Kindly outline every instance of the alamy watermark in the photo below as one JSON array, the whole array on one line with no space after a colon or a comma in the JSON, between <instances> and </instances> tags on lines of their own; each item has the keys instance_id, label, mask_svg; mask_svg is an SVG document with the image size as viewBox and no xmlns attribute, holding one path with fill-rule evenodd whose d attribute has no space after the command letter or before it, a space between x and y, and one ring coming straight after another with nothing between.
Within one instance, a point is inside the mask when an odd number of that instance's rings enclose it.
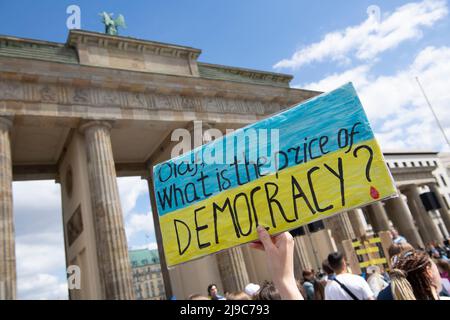
<instances>
[{"instance_id":1,"label":"alamy watermark","mask_svg":"<svg viewBox=\"0 0 450 320\"><path fill-rule=\"evenodd\" d=\"M279 138L279 129L275 128L263 129L259 129L251 128L235 130L231 129L225 129L225 136L222 131L216 128L210 128L204 131L202 121L194 121L192 129L179 128L174 130L171 135L171 141L176 143L171 150L171 157L175 162L178 161L200 164L231 164L236 161L241 162L254 163L261 162L269 170L276 168L276 159L280 149ZM192 150L194 150L189 157L185 156L180 156ZM198 148L204 144L213 141L214 139L215 143Z\"/></svg>"},{"instance_id":2,"label":"alamy watermark","mask_svg":"<svg viewBox=\"0 0 450 320\"><path fill-rule=\"evenodd\" d=\"M81 270L79 266L75 265L70 265L67 269L67 273L68 289L71 290L80 290L81 288Z\"/></svg>"},{"instance_id":3,"label":"alamy watermark","mask_svg":"<svg viewBox=\"0 0 450 320\"><path fill-rule=\"evenodd\" d=\"M373 20L377 25L380 24L381 20L381 8L377 5L370 5L367 9L366 11L369 18L373 19Z\"/></svg>"},{"instance_id":4,"label":"alamy watermark","mask_svg":"<svg viewBox=\"0 0 450 320\"><path fill-rule=\"evenodd\" d=\"M81 29L81 10L79 6L77 5L72 5L74 4L70 5L66 8L66 13L70 15L66 18L66 26L69 30L74 29Z\"/></svg>"}]
</instances>

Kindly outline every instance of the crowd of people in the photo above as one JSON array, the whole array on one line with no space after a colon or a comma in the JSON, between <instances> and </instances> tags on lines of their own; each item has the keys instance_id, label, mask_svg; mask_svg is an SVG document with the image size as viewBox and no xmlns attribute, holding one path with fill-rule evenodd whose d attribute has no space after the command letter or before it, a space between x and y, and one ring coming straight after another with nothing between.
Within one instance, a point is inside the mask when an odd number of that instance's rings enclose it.
<instances>
[{"instance_id":1,"label":"crowd of people","mask_svg":"<svg viewBox=\"0 0 450 320\"><path fill-rule=\"evenodd\" d=\"M390 262L390 269L386 270L379 266L369 266L364 274L353 274L348 266L344 254L339 252L330 253L323 262L320 270L303 270L302 279L297 281L294 276L294 240L288 231L272 237L263 227L258 227L259 241L251 244L253 248L263 250L266 254L268 268L272 277L271 281L265 281L259 285L250 283L241 291L235 292L228 292L221 296L215 283L207 287L207 295L194 294L189 297L190 300L279 300L283 299L310 300L439 300L450 299L450 246L448 238L442 244L432 243L428 244L426 249L422 248L415 249L395 229L391 230L392 244L388 250Z\"/></svg>"}]
</instances>

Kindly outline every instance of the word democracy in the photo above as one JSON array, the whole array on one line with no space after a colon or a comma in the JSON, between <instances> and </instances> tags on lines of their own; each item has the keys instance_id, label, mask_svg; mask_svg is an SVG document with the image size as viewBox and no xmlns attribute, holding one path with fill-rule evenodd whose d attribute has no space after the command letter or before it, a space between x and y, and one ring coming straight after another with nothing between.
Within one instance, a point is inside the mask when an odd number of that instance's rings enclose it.
<instances>
[{"instance_id":1,"label":"word democracy","mask_svg":"<svg viewBox=\"0 0 450 320\"><path fill-rule=\"evenodd\" d=\"M290 183L277 184L275 180L265 181L258 180L248 188L239 192L206 204L195 205L189 209L193 216L193 221L187 222L180 219L173 219L173 225L176 235L179 254L183 255L190 246L194 245L201 249L209 247L213 242L217 245L222 241L230 241L231 237L237 239L251 235L260 222L268 228L277 228L277 224L294 223L302 218L302 214L309 215L332 210L336 204L326 203L326 199L319 199L319 194L316 190L316 186L327 180L329 185L338 191L340 198L339 206L345 207L346 202L343 158L338 158L318 166L313 166L303 174L289 174L282 177ZM220 229L224 226L231 226L232 231L228 232L228 228Z\"/></svg>"}]
</instances>

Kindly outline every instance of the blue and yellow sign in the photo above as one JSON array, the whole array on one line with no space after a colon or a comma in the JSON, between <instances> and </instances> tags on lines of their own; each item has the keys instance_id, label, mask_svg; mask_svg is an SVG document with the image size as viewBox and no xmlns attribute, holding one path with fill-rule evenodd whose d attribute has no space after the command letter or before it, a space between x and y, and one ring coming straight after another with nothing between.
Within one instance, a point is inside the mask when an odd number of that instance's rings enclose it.
<instances>
[{"instance_id":1,"label":"blue and yellow sign","mask_svg":"<svg viewBox=\"0 0 450 320\"><path fill-rule=\"evenodd\" d=\"M314 221L394 195L396 191L390 174L353 86L349 83L331 92L320 95L273 116L248 126L154 167L154 188L163 239L163 243L168 267L257 239L256 225L263 225L273 234L296 228Z\"/></svg>"}]
</instances>

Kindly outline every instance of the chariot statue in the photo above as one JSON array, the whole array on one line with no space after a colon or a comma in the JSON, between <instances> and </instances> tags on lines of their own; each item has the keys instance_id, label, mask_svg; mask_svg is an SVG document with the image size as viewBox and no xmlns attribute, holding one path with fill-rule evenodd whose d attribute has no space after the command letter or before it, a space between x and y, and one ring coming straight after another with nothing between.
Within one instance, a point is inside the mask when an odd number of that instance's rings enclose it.
<instances>
[{"instance_id":1,"label":"chariot statue","mask_svg":"<svg viewBox=\"0 0 450 320\"><path fill-rule=\"evenodd\" d=\"M102 22L105 26L105 33L109 35L118 35L118 27L126 28L124 16L120 13L117 18L113 20L113 13L109 13L103 12L99 15L102 16Z\"/></svg>"}]
</instances>

